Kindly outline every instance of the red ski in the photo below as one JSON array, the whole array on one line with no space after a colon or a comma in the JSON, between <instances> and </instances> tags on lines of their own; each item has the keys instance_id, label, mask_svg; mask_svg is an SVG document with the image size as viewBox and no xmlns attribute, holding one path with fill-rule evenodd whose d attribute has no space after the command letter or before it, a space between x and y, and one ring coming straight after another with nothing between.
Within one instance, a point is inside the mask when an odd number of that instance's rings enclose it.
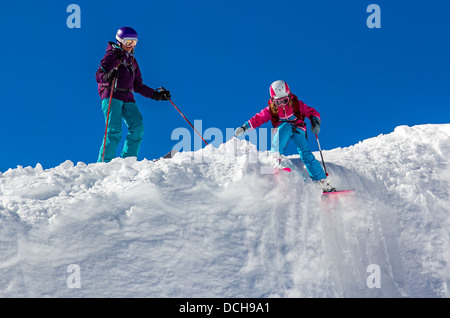
<instances>
[{"instance_id":1,"label":"red ski","mask_svg":"<svg viewBox=\"0 0 450 318\"><path fill-rule=\"evenodd\" d=\"M271 174L278 174L282 171L290 172L293 171L289 168L285 167L282 167L278 168L273 168L273 173Z\"/></svg>"},{"instance_id":2,"label":"red ski","mask_svg":"<svg viewBox=\"0 0 450 318\"><path fill-rule=\"evenodd\" d=\"M324 191L323 194L324 195L330 195L339 194L346 193L350 193L354 191L354 189L351 189L347 190L337 190L328 192Z\"/></svg>"}]
</instances>

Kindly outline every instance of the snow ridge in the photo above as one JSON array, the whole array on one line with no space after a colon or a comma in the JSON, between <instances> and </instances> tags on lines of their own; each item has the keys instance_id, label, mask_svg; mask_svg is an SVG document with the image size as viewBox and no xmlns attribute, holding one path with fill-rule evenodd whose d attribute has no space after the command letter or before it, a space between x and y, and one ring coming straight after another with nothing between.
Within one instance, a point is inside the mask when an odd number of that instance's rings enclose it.
<instances>
[{"instance_id":1,"label":"snow ridge","mask_svg":"<svg viewBox=\"0 0 450 318\"><path fill-rule=\"evenodd\" d=\"M273 170L273 157L268 152L258 152L251 143L234 139L216 148L209 146L199 151L178 153L173 159L156 161L117 158L108 164L65 163L46 171L40 166L11 169L0 175L0 297L449 297L450 267L450 215L449 211L450 153L450 125L420 125L415 127L399 126L393 133L369 139L350 147L324 151L324 157L333 183L340 188L356 188L356 194L324 199L319 188L304 175L304 169L298 156L288 156L282 163L293 168L293 172L261 173ZM69 281L71 276L70 265L78 267L80 285L73 288ZM379 269L375 288L369 281L372 265Z\"/></svg>"}]
</instances>

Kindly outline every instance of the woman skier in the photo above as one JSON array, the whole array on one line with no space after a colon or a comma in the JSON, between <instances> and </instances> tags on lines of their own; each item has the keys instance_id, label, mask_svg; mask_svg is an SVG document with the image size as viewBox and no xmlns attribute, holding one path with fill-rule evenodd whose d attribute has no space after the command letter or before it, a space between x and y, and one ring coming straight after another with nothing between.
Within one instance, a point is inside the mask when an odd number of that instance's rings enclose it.
<instances>
[{"instance_id":1,"label":"woman skier","mask_svg":"<svg viewBox=\"0 0 450 318\"><path fill-rule=\"evenodd\" d=\"M140 70L137 62L134 56L134 49L138 41L137 33L133 28L127 27L122 27L117 31L116 36L117 43L109 42L104 56L96 73L96 78L98 85L98 91L102 101L102 109L104 114L107 127L106 135L103 141L98 158L98 162L110 162L116 155L116 149L122 137L121 126L122 128L122 117L128 128L128 132L121 156L123 158L133 156L137 158L144 133L143 119L134 98L133 91L153 100L169 100L171 97L170 92L163 88L153 89L143 84ZM113 89L111 102L110 100L111 89Z\"/></svg>"},{"instance_id":2,"label":"woman skier","mask_svg":"<svg viewBox=\"0 0 450 318\"><path fill-rule=\"evenodd\" d=\"M235 131L235 135L239 136L249 129L254 129L271 120L274 128L276 129L272 142L272 152L282 154L287 146L288 142L292 139L296 145L301 159L305 165L308 172L311 178L319 183L324 192L328 192L335 191L335 188L331 186L323 169L308 147L306 136L306 126L304 119L309 118L312 126L311 129L314 134L320 133L320 114L313 108L308 106L297 98L290 90L288 84L283 81L279 80L272 83L270 87L270 99L267 107L254 116L241 127L238 127Z\"/></svg>"}]
</instances>

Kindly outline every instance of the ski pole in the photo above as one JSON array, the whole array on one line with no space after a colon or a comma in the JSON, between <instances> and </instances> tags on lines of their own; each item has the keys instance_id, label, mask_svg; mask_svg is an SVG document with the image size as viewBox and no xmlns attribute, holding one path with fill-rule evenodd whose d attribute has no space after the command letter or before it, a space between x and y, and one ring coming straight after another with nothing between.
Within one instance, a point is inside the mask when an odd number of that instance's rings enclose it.
<instances>
[{"instance_id":1,"label":"ski pole","mask_svg":"<svg viewBox=\"0 0 450 318\"><path fill-rule=\"evenodd\" d=\"M319 141L318 136L319 135L315 134L319 149L322 161L323 167L324 167L324 171L327 177L329 176L328 172L327 172L323 156L321 148Z\"/></svg>"},{"instance_id":2,"label":"ski pole","mask_svg":"<svg viewBox=\"0 0 450 318\"><path fill-rule=\"evenodd\" d=\"M179 109L173 102L171 99L168 99L175 108L181 115L186 121L200 137L205 143L207 146L208 144L205 140L201 135L194 127L184 115Z\"/></svg>"},{"instance_id":3,"label":"ski pole","mask_svg":"<svg viewBox=\"0 0 450 318\"><path fill-rule=\"evenodd\" d=\"M111 90L109 102L108 108L107 115L106 123L104 140L103 145L102 162L104 162L104 158L105 152L106 142L107 132L109 120L110 111L111 103L112 98L116 82L116 78L114 78L111 86Z\"/></svg>"}]
</instances>

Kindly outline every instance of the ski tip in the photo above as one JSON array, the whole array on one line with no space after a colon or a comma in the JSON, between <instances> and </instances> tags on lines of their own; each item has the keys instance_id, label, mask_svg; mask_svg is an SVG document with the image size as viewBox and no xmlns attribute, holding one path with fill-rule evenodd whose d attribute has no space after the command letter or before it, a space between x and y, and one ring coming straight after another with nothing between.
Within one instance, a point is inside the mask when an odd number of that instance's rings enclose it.
<instances>
[{"instance_id":1,"label":"ski tip","mask_svg":"<svg viewBox=\"0 0 450 318\"><path fill-rule=\"evenodd\" d=\"M171 150L171 151L162 157L155 159L153 159L153 162L160 161L158 160L165 159L169 159L173 157L177 152L178 154L178 151L174 149Z\"/></svg>"},{"instance_id":2,"label":"ski tip","mask_svg":"<svg viewBox=\"0 0 450 318\"><path fill-rule=\"evenodd\" d=\"M169 159L173 157L178 151L174 149L172 149L169 153L162 157L164 159Z\"/></svg>"}]
</instances>

